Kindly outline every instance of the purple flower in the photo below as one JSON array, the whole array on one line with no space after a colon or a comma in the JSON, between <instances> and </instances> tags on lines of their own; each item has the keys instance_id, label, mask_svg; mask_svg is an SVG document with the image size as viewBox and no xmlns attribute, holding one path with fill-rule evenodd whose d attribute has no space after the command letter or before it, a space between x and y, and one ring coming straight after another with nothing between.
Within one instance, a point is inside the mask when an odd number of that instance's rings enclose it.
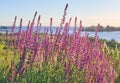
<instances>
[{"instance_id":1,"label":"purple flower","mask_svg":"<svg viewBox=\"0 0 120 83\"><path fill-rule=\"evenodd\" d=\"M14 21L11 31L12 36L13 35L16 22L17 16L16 15Z\"/></svg>"}]
</instances>

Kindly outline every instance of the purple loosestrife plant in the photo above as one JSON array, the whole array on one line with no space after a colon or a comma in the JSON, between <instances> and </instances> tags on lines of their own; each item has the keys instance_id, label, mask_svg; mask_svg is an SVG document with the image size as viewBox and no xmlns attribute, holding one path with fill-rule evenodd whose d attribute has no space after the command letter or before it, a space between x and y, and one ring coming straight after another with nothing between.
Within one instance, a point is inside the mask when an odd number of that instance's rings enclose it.
<instances>
[{"instance_id":1,"label":"purple loosestrife plant","mask_svg":"<svg viewBox=\"0 0 120 83\"><path fill-rule=\"evenodd\" d=\"M99 23L96 28L95 36L96 35L98 35L98 32L100 25Z\"/></svg>"},{"instance_id":2,"label":"purple loosestrife plant","mask_svg":"<svg viewBox=\"0 0 120 83\"><path fill-rule=\"evenodd\" d=\"M32 35L33 31L34 23L37 13L37 10L34 15L34 17L30 26L29 35L29 41L32 42L33 42L33 38Z\"/></svg>"},{"instance_id":3,"label":"purple loosestrife plant","mask_svg":"<svg viewBox=\"0 0 120 83\"><path fill-rule=\"evenodd\" d=\"M13 25L11 29L11 36L10 40L11 38L10 42L10 46L14 45L15 41L15 35L14 30L16 26L16 24L17 16L15 16Z\"/></svg>"},{"instance_id":4,"label":"purple loosestrife plant","mask_svg":"<svg viewBox=\"0 0 120 83\"><path fill-rule=\"evenodd\" d=\"M50 41L52 42L53 35L52 24L52 18L50 18Z\"/></svg>"},{"instance_id":5,"label":"purple loosestrife plant","mask_svg":"<svg viewBox=\"0 0 120 83\"><path fill-rule=\"evenodd\" d=\"M21 36L22 28L22 19L21 17L20 24L19 31L18 40L18 42L20 38L21 40Z\"/></svg>"},{"instance_id":6,"label":"purple loosestrife plant","mask_svg":"<svg viewBox=\"0 0 120 83\"><path fill-rule=\"evenodd\" d=\"M15 25L16 23L17 17L16 15L14 21L11 31L11 35L13 35L15 26L17 25Z\"/></svg>"},{"instance_id":7,"label":"purple loosestrife plant","mask_svg":"<svg viewBox=\"0 0 120 83\"><path fill-rule=\"evenodd\" d=\"M70 26L72 18L70 18L69 21L69 26Z\"/></svg>"},{"instance_id":8,"label":"purple loosestrife plant","mask_svg":"<svg viewBox=\"0 0 120 83\"><path fill-rule=\"evenodd\" d=\"M61 31L63 28L63 26L65 22L67 13L68 3L67 3L65 7L63 16L61 20L60 27L58 31L56 43L58 40L59 44L61 40L62 39L60 35Z\"/></svg>"},{"instance_id":9,"label":"purple loosestrife plant","mask_svg":"<svg viewBox=\"0 0 120 83\"><path fill-rule=\"evenodd\" d=\"M80 23L78 31L78 35L81 35L82 29L82 20L80 20Z\"/></svg>"},{"instance_id":10,"label":"purple loosestrife plant","mask_svg":"<svg viewBox=\"0 0 120 83\"><path fill-rule=\"evenodd\" d=\"M40 26L40 15L39 15L37 23L37 28L35 34L35 44L38 44L39 40L40 32L39 28Z\"/></svg>"},{"instance_id":11,"label":"purple loosestrife plant","mask_svg":"<svg viewBox=\"0 0 120 83\"><path fill-rule=\"evenodd\" d=\"M10 82L8 83L13 83L15 76L14 63L12 60L11 65L11 75L8 80Z\"/></svg>"},{"instance_id":12,"label":"purple loosestrife plant","mask_svg":"<svg viewBox=\"0 0 120 83\"><path fill-rule=\"evenodd\" d=\"M39 45L39 34L40 36L39 32L40 34L39 29L40 19L40 15L39 15L37 23L37 28L35 34L35 40L33 46L33 57L31 63L35 63L33 62L37 61L38 55L38 50L40 46Z\"/></svg>"},{"instance_id":13,"label":"purple loosestrife plant","mask_svg":"<svg viewBox=\"0 0 120 83\"><path fill-rule=\"evenodd\" d=\"M66 20L65 16L68 14L66 12L68 7L68 3L67 2L65 9L64 10L63 19L62 17L60 26L62 29L64 22L65 24L65 18Z\"/></svg>"},{"instance_id":14,"label":"purple loosestrife plant","mask_svg":"<svg viewBox=\"0 0 120 83\"><path fill-rule=\"evenodd\" d=\"M31 22L30 23L30 19L27 26L27 32L29 30Z\"/></svg>"},{"instance_id":15,"label":"purple loosestrife plant","mask_svg":"<svg viewBox=\"0 0 120 83\"><path fill-rule=\"evenodd\" d=\"M16 74L22 75L23 71L22 70L24 69L24 65L26 57L27 51L26 46L24 46L23 53L18 64L17 71L16 69Z\"/></svg>"},{"instance_id":16,"label":"purple loosestrife plant","mask_svg":"<svg viewBox=\"0 0 120 83\"><path fill-rule=\"evenodd\" d=\"M39 28L40 24L40 20L41 16L39 14L37 24L37 28Z\"/></svg>"},{"instance_id":17,"label":"purple loosestrife plant","mask_svg":"<svg viewBox=\"0 0 120 83\"><path fill-rule=\"evenodd\" d=\"M61 43L61 49L66 50L67 48L68 42L67 38L68 40L68 32L69 28L68 30L69 26L68 23L66 23L64 29L61 39L63 41L59 42Z\"/></svg>"},{"instance_id":18,"label":"purple loosestrife plant","mask_svg":"<svg viewBox=\"0 0 120 83\"><path fill-rule=\"evenodd\" d=\"M74 33L76 33L77 23L77 17L75 17L74 28Z\"/></svg>"}]
</instances>

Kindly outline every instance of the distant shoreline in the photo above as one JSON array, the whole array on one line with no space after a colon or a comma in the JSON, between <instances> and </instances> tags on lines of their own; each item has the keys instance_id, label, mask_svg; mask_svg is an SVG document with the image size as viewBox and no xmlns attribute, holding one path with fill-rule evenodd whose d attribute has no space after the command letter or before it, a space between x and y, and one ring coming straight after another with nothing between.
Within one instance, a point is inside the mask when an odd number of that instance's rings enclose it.
<instances>
[{"instance_id":1,"label":"distant shoreline","mask_svg":"<svg viewBox=\"0 0 120 83\"><path fill-rule=\"evenodd\" d=\"M120 31L120 27L116 27L106 26L107 27L100 26L99 30L97 31L100 32L107 32ZM91 26L89 27L83 27L82 31L95 32L96 31L96 27L95 26ZM12 26L0 26L0 31L3 31L7 29L11 29ZM53 28L57 28L59 26L53 26ZM74 27L72 25L70 28L74 29ZM41 26L44 27L48 27L49 29L49 26ZM19 26L16 26L16 28L19 28ZM26 28L28 27L26 26L22 26ZM79 27L78 26L78 28L79 28Z\"/></svg>"}]
</instances>

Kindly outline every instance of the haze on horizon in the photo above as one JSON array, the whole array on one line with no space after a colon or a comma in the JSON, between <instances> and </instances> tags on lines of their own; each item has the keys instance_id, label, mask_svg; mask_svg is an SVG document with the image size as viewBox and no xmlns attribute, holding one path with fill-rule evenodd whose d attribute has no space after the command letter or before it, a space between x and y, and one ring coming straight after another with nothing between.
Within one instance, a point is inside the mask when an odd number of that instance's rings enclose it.
<instances>
[{"instance_id":1,"label":"haze on horizon","mask_svg":"<svg viewBox=\"0 0 120 83\"><path fill-rule=\"evenodd\" d=\"M17 17L17 25L19 25L19 22L20 18L23 18L23 24L24 26L27 25L28 21L31 20L32 20L35 10L36 11L41 15L41 19L42 25L47 26L49 25L49 21L52 16L53 20L53 25L58 26L60 25L60 22L63 14L64 8L67 2L69 4L67 12L66 20L67 22L69 18L72 17L72 26L74 23L74 18L77 17L78 17L78 24L80 19L81 20L83 21L83 26L87 26L96 25L99 23L104 26L108 25L113 26L120 26L120 0L1 0L0 3L0 25L10 26L13 24L14 18L16 15Z\"/></svg>"}]
</instances>

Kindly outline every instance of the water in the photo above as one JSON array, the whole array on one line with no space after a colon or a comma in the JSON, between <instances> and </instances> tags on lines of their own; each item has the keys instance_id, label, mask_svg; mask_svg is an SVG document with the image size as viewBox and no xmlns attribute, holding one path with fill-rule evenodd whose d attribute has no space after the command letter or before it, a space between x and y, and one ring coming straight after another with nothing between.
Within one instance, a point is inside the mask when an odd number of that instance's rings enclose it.
<instances>
[{"instance_id":1,"label":"water","mask_svg":"<svg viewBox=\"0 0 120 83\"><path fill-rule=\"evenodd\" d=\"M120 31L113 31L107 32L103 31L105 32L98 32L99 39L100 38L109 40L113 39L120 43ZM89 37L90 36L94 37L95 36L95 32L91 32L87 31L89 33ZM75 29L71 27L70 29L69 27L69 33L72 34L74 30ZM5 33L6 29L0 29L0 33ZM40 31L42 34L44 32L44 28L46 27L42 27ZM52 29L54 34L56 31L56 27L53 27ZM81 35L85 35L86 31L83 31L81 34ZM17 26L15 29L15 33L16 32L19 30ZM23 27L22 30L26 30L27 28L28 27ZM11 32L11 29L8 29L8 32ZM37 28L32 29L35 31L36 29ZM48 26L47 28L49 28ZM50 33L50 32L49 31L49 33Z\"/></svg>"}]
</instances>

